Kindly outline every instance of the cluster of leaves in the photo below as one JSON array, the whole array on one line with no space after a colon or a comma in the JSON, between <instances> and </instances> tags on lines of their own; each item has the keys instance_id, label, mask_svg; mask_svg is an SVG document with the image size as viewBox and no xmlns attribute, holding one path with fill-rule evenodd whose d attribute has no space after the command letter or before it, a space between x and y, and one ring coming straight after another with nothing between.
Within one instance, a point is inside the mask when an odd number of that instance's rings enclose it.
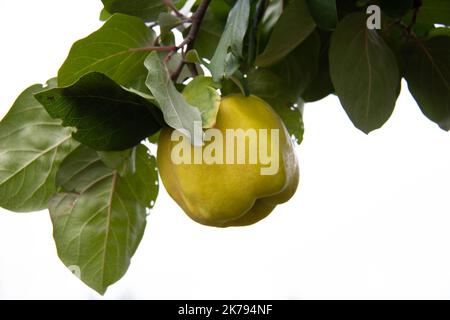
<instances>
[{"instance_id":1,"label":"cluster of leaves","mask_svg":"<svg viewBox=\"0 0 450 320\"><path fill-rule=\"evenodd\" d=\"M158 177L155 158L150 154L146 143L155 143L160 129L165 125L181 130L196 142L194 122L201 121L205 129L214 126L221 96L239 92L256 95L268 101L282 118L294 140L299 144L303 137L302 111L304 102L317 101L331 94L337 95L350 119L357 128L367 133L382 126L392 114L403 76L422 112L444 130L450 130L450 28L450 1L444 0L285 0L244 0L202 1L102 0L104 8L99 17L106 22L100 29L75 43L57 75L45 85L33 85L21 94L0 124L0 206L13 211L24 212L49 208L54 230L54 237L60 258L69 268L76 266L82 281L100 293L124 275L144 233L146 216L155 203L158 192ZM379 31L367 28L367 7L374 4L382 8L382 27ZM184 36L184 42L176 43L176 34ZM209 70L211 77L203 76L203 70Z\"/></svg>"}]
</instances>

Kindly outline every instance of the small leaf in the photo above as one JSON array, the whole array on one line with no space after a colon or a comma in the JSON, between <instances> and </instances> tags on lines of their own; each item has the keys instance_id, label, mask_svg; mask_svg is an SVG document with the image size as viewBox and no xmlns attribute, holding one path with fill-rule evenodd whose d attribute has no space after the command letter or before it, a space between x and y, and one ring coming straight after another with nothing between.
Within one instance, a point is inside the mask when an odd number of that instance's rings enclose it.
<instances>
[{"instance_id":1,"label":"small leaf","mask_svg":"<svg viewBox=\"0 0 450 320\"><path fill-rule=\"evenodd\" d=\"M342 104L350 119L357 128L367 133L380 127L388 120L394 109L400 82L400 76L395 56L377 32L366 27L366 14L354 13L345 17L339 24L331 39L330 52L330 73L333 84Z\"/></svg>"},{"instance_id":2,"label":"small leaf","mask_svg":"<svg viewBox=\"0 0 450 320\"><path fill-rule=\"evenodd\" d=\"M187 85L183 91L183 95L188 103L193 106L197 107L200 111L202 119L203 128L210 128L214 126L216 122L217 112L218 112L221 99L220 94L216 91L219 87L218 83L214 83L211 77L197 76Z\"/></svg>"},{"instance_id":3,"label":"small leaf","mask_svg":"<svg viewBox=\"0 0 450 320\"><path fill-rule=\"evenodd\" d=\"M148 141L153 144L157 144L158 142L161 131L158 131L158 132L149 137L148 136Z\"/></svg>"},{"instance_id":4,"label":"small leaf","mask_svg":"<svg viewBox=\"0 0 450 320\"><path fill-rule=\"evenodd\" d=\"M316 26L315 22L311 16L305 0L292 0L285 9L274 28L270 37L268 43L263 52L256 59L256 65L264 67L271 65L279 61L288 54L308 37L312 33Z\"/></svg>"},{"instance_id":5,"label":"small leaf","mask_svg":"<svg viewBox=\"0 0 450 320\"><path fill-rule=\"evenodd\" d=\"M303 116L303 101L299 100L298 102L292 105L274 102L271 104L274 109L280 117L285 125L291 137L295 143L300 144L303 140L304 129Z\"/></svg>"},{"instance_id":6,"label":"small leaf","mask_svg":"<svg viewBox=\"0 0 450 320\"><path fill-rule=\"evenodd\" d=\"M58 182L62 191L51 198L49 205L49 209L53 227L53 234L59 257L68 268L78 270L80 279L90 287L103 295L107 287L120 279L128 269L131 260L142 238L146 224L147 210L152 207L158 193L158 178L155 158L149 155L148 150L141 144L136 151L136 173L123 177L119 176L118 172L106 166L95 151L85 146L78 147L63 163L58 173Z\"/></svg>"},{"instance_id":7,"label":"small leaf","mask_svg":"<svg viewBox=\"0 0 450 320\"><path fill-rule=\"evenodd\" d=\"M202 120L200 112L198 109L188 104L182 94L178 92L170 78L166 68L158 56L156 52L151 52L145 61L145 65L148 70L148 75L146 83L152 93L159 104L164 116L165 122L173 128L179 130L184 134L191 139L191 143L197 145L202 142L202 133L194 129L194 123L197 122L201 123Z\"/></svg>"},{"instance_id":8,"label":"small leaf","mask_svg":"<svg viewBox=\"0 0 450 320\"><path fill-rule=\"evenodd\" d=\"M422 5L418 11L417 22L422 23L439 24L450 25L450 1L446 0L422 0Z\"/></svg>"},{"instance_id":9,"label":"small leaf","mask_svg":"<svg viewBox=\"0 0 450 320\"><path fill-rule=\"evenodd\" d=\"M331 30L335 28L337 24L338 20L337 9L336 4L336 0L307 0L308 6L310 10L311 14L319 27L326 30Z\"/></svg>"},{"instance_id":10,"label":"small leaf","mask_svg":"<svg viewBox=\"0 0 450 320\"><path fill-rule=\"evenodd\" d=\"M0 206L6 209L21 212L36 211L46 208L49 199L56 190L55 179L57 169L62 161L78 144L71 139L72 130L61 126L60 121L52 119L41 105L34 99L33 94L43 90L43 85L33 85L24 91L17 99L11 109L0 123ZM51 87L55 81L49 81Z\"/></svg>"},{"instance_id":11,"label":"small leaf","mask_svg":"<svg viewBox=\"0 0 450 320\"><path fill-rule=\"evenodd\" d=\"M226 74L227 58L229 63L230 61L229 53L231 49L232 60L233 59L242 57L242 50L243 42L247 29L250 10L250 5L249 0L238 0L230 12L228 18L225 28L215 52L211 60L209 67L215 82L220 81Z\"/></svg>"},{"instance_id":12,"label":"small leaf","mask_svg":"<svg viewBox=\"0 0 450 320\"><path fill-rule=\"evenodd\" d=\"M167 12L163 12L159 14L158 21L160 27L161 33L161 34L165 34L169 32L181 23L181 19L178 17L171 14Z\"/></svg>"},{"instance_id":13,"label":"small leaf","mask_svg":"<svg viewBox=\"0 0 450 320\"><path fill-rule=\"evenodd\" d=\"M99 20L101 21L105 21L109 19L112 15L104 8L103 8L100 13Z\"/></svg>"},{"instance_id":14,"label":"small leaf","mask_svg":"<svg viewBox=\"0 0 450 320\"><path fill-rule=\"evenodd\" d=\"M414 97L422 111L428 118L438 124L444 130L450 130L450 36L436 36L424 42L418 42L413 46L412 51L408 51L405 55L406 62L405 71L405 77L408 83L409 90Z\"/></svg>"},{"instance_id":15,"label":"small leaf","mask_svg":"<svg viewBox=\"0 0 450 320\"><path fill-rule=\"evenodd\" d=\"M139 17L148 22L157 20L159 13L167 11L168 7L160 0L102 0L106 10L112 13L121 13L133 16ZM180 0L172 0L173 4L177 4Z\"/></svg>"},{"instance_id":16,"label":"small leaf","mask_svg":"<svg viewBox=\"0 0 450 320\"><path fill-rule=\"evenodd\" d=\"M141 140L158 131L162 127L163 121L161 112L153 103L137 94L120 86L103 74L94 72L85 75L71 87L56 88L41 92L35 95L36 99L42 104L53 118L62 119L64 126L77 127L77 131L73 133L73 138L96 150L124 150L139 144Z\"/></svg>"},{"instance_id":17,"label":"small leaf","mask_svg":"<svg viewBox=\"0 0 450 320\"><path fill-rule=\"evenodd\" d=\"M93 71L103 73L121 85L128 87L135 87L139 88L140 83L144 83L147 72L143 64L148 52L133 51L133 49L152 45L155 37L153 31L150 30L141 19L135 17L119 14L115 14L97 31L85 38L76 42L72 47L66 60L60 69L58 75L59 86L67 86L72 84L78 80L83 75Z\"/></svg>"},{"instance_id":18,"label":"small leaf","mask_svg":"<svg viewBox=\"0 0 450 320\"><path fill-rule=\"evenodd\" d=\"M198 53L195 49L194 49L187 51L185 57L185 61L189 63L200 63L202 62L200 57Z\"/></svg>"}]
</instances>

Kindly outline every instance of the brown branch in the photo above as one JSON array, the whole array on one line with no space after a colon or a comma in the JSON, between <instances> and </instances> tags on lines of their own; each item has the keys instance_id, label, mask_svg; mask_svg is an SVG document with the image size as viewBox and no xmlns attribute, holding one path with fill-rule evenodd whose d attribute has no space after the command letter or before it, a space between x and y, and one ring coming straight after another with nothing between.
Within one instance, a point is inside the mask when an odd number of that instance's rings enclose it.
<instances>
[{"instance_id":1,"label":"brown branch","mask_svg":"<svg viewBox=\"0 0 450 320\"><path fill-rule=\"evenodd\" d=\"M167 7L173 11L176 16L183 19L184 20L190 20L190 18L181 13L176 7L173 3L172 0L163 0L163 2Z\"/></svg>"},{"instance_id":2,"label":"brown branch","mask_svg":"<svg viewBox=\"0 0 450 320\"><path fill-rule=\"evenodd\" d=\"M212 0L202 0L195 13L192 15L191 20L192 24L188 34L184 40L179 46L183 47L187 45L187 51L193 49L194 44L202 22L205 15L207 9L211 1ZM176 81L185 63L184 58L180 65L171 76L173 81ZM193 76L195 76L198 74L194 64L188 63L189 70L190 70Z\"/></svg>"},{"instance_id":3,"label":"brown branch","mask_svg":"<svg viewBox=\"0 0 450 320\"><path fill-rule=\"evenodd\" d=\"M175 46L150 46L138 48L132 48L128 50L131 52L139 52L154 51L163 52L167 51L168 53L164 60L166 62L171 58L173 54L183 48L183 59L180 64L176 69L171 75L172 80L176 81L178 77L181 72L183 67L187 63L184 59L184 48L187 47L187 51L192 49L206 11L211 1L212 0L202 0L202 1L195 12L190 19L183 15L183 19L189 19L189 22L191 22L191 26L189 32L186 37L179 45ZM187 64L191 72L194 76L198 74L194 64L188 62ZM172 9L171 4L173 5L171 1L163 1Z\"/></svg>"},{"instance_id":4,"label":"brown branch","mask_svg":"<svg viewBox=\"0 0 450 320\"><path fill-rule=\"evenodd\" d=\"M411 35L412 31L412 30L415 24L416 24L418 13L422 5L422 0L415 0L414 3L413 8L413 12L412 19L410 23L407 27L406 29L407 35L408 41Z\"/></svg>"},{"instance_id":5,"label":"brown branch","mask_svg":"<svg viewBox=\"0 0 450 320\"><path fill-rule=\"evenodd\" d=\"M176 51L180 50L178 46L146 46L148 47L134 48L130 48L129 51L132 52L154 51L163 52L167 51L169 52Z\"/></svg>"}]
</instances>

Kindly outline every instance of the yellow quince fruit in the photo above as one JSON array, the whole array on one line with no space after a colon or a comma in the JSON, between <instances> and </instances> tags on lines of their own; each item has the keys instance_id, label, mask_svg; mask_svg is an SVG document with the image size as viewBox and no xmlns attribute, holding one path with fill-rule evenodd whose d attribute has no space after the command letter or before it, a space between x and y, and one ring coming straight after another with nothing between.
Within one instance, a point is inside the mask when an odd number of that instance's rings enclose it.
<instances>
[{"instance_id":1,"label":"yellow quince fruit","mask_svg":"<svg viewBox=\"0 0 450 320\"><path fill-rule=\"evenodd\" d=\"M161 179L168 193L186 213L189 217L199 223L210 226L221 227L250 225L266 217L278 204L288 201L296 191L299 179L299 167L291 139L282 121L276 113L267 103L255 96L232 95L222 99L214 128L205 130L203 146L193 146L186 137L179 132L167 127L162 130L158 144L157 160Z\"/></svg>"}]
</instances>

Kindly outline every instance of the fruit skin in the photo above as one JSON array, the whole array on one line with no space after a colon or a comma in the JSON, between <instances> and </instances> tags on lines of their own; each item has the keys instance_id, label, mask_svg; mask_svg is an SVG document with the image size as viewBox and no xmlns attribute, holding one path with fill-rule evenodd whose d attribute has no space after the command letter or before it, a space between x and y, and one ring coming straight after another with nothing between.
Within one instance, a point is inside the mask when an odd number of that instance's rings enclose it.
<instances>
[{"instance_id":1,"label":"fruit skin","mask_svg":"<svg viewBox=\"0 0 450 320\"><path fill-rule=\"evenodd\" d=\"M278 204L288 201L296 191L299 179L299 168L292 142L282 121L271 107L264 101L254 96L232 95L222 99L219 109L215 128L219 130L225 135L225 129L279 129L279 171L274 175L260 175L261 164L174 164L171 159L171 151L178 142L170 140L173 129L167 127L162 130L159 138L157 160L161 179L169 194L187 214L191 218L197 222L205 225L218 227L241 226L250 225L266 217ZM194 147L190 146L192 155Z\"/></svg>"}]
</instances>

